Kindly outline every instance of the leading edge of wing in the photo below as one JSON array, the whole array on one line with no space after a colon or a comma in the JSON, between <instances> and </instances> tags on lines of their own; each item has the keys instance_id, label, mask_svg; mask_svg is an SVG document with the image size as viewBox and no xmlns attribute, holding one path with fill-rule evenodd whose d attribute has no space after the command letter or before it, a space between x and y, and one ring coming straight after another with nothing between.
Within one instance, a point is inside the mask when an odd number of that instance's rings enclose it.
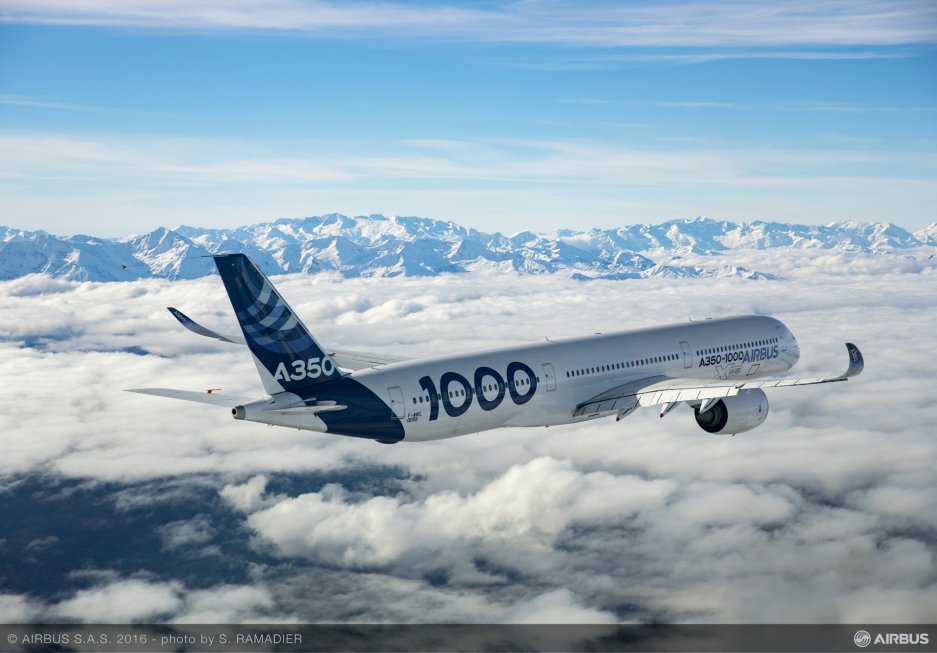
<instances>
[{"instance_id":1,"label":"leading edge of wing","mask_svg":"<svg viewBox=\"0 0 937 653\"><path fill-rule=\"evenodd\" d=\"M840 376L826 378L800 379L772 379L747 382L738 387L745 389L751 388L782 387L817 384L845 381L862 373L864 369L864 359L858 347L852 343L845 343L849 357L847 369Z\"/></svg>"},{"instance_id":2,"label":"leading edge of wing","mask_svg":"<svg viewBox=\"0 0 937 653\"><path fill-rule=\"evenodd\" d=\"M855 343L845 343L850 360L846 371L838 376L825 378L791 379L771 379L733 382L721 381L703 381L692 379L680 379L658 376L641 379L614 387L576 406L573 412L574 417L616 412L623 416L638 406L646 407L685 402L713 400L739 394L740 390L771 387L783 387L818 384L844 381L860 374L864 368L864 358Z\"/></svg>"},{"instance_id":3,"label":"leading edge of wing","mask_svg":"<svg viewBox=\"0 0 937 653\"><path fill-rule=\"evenodd\" d=\"M589 416L605 413L617 412L620 418L628 414L638 407L647 407L668 404L672 405L682 401L688 402L722 398L738 394L742 384L728 384L724 381L710 382L688 379L677 379L661 376L655 376L641 379L618 386L577 405L573 412L574 417Z\"/></svg>"},{"instance_id":4,"label":"leading edge of wing","mask_svg":"<svg viewBox=\"0 0 937 653\"><path fill-rule=\"evenodd\" d=\"M224 407L233 407L254 401L254 399L235 396L204 391L200 392L163 388L139 388L135 389L126 389L125 391L134 393L158 396L195 402Z\"/></svg>"}]
</instances>

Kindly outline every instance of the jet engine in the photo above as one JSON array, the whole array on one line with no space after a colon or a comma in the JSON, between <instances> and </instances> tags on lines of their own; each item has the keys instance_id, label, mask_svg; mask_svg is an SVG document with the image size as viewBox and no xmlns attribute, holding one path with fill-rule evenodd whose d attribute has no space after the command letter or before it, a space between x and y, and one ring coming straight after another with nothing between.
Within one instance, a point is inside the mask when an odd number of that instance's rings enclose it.
<instances>
[{"instance_id":1,"label":"jet engine","mask_svg":"<svg viewBox=\"0 0 937 653\"><path fill-rule=\"evenodd\" d=\"M741 390L738 395L722 398L704 412L700 412L700 406L694 407L695 418L699 426L706 431L713 434L734 434L749 431L762 424L767 417L769 406L766 394L761 389Z\"/></svg>"}]
</instances>

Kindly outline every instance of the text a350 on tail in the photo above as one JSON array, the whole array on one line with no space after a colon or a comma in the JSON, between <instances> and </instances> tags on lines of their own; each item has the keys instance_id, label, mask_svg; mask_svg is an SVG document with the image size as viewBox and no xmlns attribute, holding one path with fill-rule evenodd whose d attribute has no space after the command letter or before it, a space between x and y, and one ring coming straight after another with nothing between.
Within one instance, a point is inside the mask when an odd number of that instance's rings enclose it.
<instances>
[{"instance_id":1,"label":"text a350 on tail","mask_svg":"<svg viewBox=\"0 0 937 653\"><path fill-rule=\"evenodd\" d=\"M765 388L839 382L861 373L864 358L855 344L846 343L849 360L845 373L827 378L792 379L771 378L790 369L800 358L800 347L790 330L778 320L767 316L744 316L542 342L455 355L410 359L362 352L331 350L317 341L264 274L244 254L226 254L213 257L239 322L242 335L225 335L202 326L175 308L168 308L183 326L200 335L247 346L268 396L254 401L217 393L150 388L129 391L229 407L235 419L375 440L382 443L435 440L502 427L561 425L613 415L619 420L640 407L657 407L661 418L682 402L693 408L698 425L711 434L736 434L762 425L769 411Z\"/></svg>"}]
</instances>

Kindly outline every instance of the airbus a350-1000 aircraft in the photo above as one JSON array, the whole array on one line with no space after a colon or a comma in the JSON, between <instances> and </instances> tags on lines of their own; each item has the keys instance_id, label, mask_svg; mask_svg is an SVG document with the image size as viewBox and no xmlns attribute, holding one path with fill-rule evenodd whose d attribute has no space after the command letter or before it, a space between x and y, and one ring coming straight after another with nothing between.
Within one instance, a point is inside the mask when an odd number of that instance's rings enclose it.
<instances>
[{"instance_id":1,"label":"airbus a350-1000 aircraft","mask_svg":"<svg viewBox=\"0 0 937 653\"><path fill-rule=\"evenodd\" d=\"M551 426L616 415L619 420L641 406L659 408L661 418L682 402L693 408L698 425L711 434L738 434L761 425L769 412L764 388L843 381L862 372L863 360L859 348L848 342L849 366L841 376L811 379L767 379L790 368L799 360L799 347L791 331L777 319L763 316L745 316L560 340L549 340L526 345L414 360L357 352L329 350L320 345L262 272L244 254L226 254L213 257L244 335L226 335L207 329L174 308L169 309L184 326L195 333L228 342L247 344L269 397L257 400L230 397L220 393L148 388L131 391L230 407L235 419L375 440L382 443L435 440L501 427Z\"/></svg>"}]
</instances>

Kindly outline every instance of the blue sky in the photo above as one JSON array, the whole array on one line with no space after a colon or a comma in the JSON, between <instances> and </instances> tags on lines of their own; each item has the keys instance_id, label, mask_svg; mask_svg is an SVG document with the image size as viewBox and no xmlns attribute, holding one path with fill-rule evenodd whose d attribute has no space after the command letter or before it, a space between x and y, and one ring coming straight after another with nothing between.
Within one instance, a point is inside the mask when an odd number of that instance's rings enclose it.
<instances>
[{"instance_id":1,"label":"blue sky","mask_svg":"<svg viewBox=\"0 0 937 653\"><path fill-rule=\"evenodd\" d=\"M915 230L937 220L937 6L930 2L644 3L475 2L471 3L328 3L280 0L263 3L165 0L134 0L118 6L96 0L5 0L0 13L0 224L61 234L121 235L184 223L219 227L330 212L417 215L451 220L488 231L596 227L705 215L727 219L825 223L833 220L890 221Z\"/></svg>"}]
</instances>

